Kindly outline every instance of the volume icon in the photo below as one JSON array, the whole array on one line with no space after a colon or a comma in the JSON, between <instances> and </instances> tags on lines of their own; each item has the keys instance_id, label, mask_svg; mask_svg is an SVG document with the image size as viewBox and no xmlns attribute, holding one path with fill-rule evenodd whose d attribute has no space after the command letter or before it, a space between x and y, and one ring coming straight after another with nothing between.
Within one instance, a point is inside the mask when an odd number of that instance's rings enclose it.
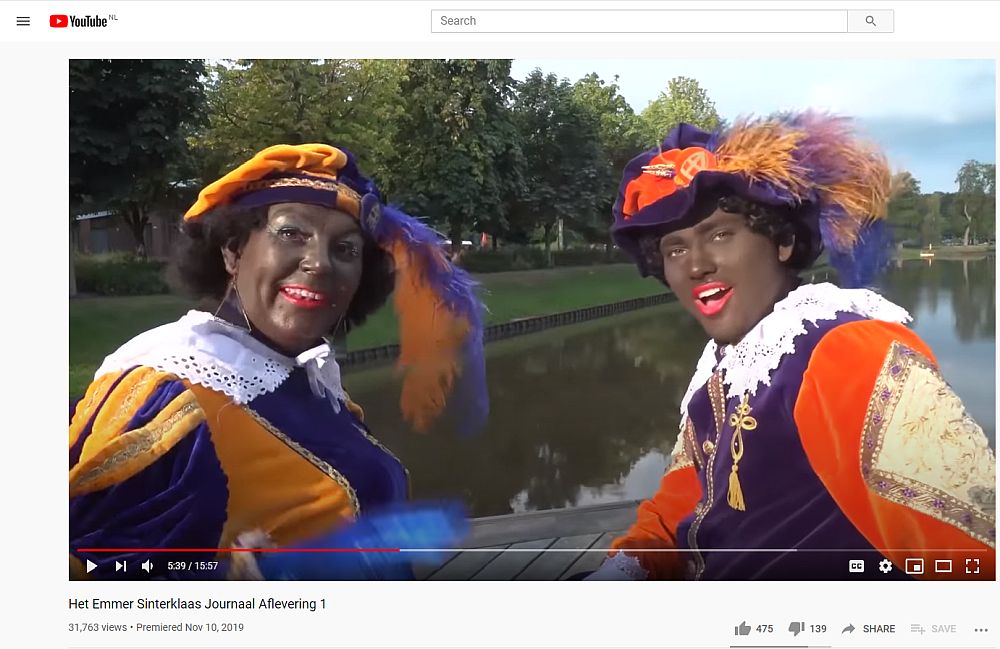
<instances>
[{"instance_id":1,"label":"volume icon","mask_svg":"<svg viewBox=\"0 0 1000 649\"><path fill-rule=\"evenodd\" d=\"M141 569L148 573L150 573L152 569L152 562L148 559L141 564Z\"/></svg>"}]
</instances>

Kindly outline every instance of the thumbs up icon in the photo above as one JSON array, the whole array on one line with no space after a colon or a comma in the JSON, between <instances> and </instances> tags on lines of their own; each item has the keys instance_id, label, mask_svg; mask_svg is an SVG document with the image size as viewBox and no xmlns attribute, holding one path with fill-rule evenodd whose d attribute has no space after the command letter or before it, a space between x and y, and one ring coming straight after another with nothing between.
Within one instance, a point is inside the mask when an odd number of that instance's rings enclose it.
<instances>
[{"instance_id":1,"label":"thumbs up icon","mask_svg":"<svg viewBox=\"0 0 1000 649\"><path fill-rule=\"evenodd\" d=\"M750 634L751 627L744 621L734 628L734 634L738 636L745 636Z\"/></svg>"}]
</instances>

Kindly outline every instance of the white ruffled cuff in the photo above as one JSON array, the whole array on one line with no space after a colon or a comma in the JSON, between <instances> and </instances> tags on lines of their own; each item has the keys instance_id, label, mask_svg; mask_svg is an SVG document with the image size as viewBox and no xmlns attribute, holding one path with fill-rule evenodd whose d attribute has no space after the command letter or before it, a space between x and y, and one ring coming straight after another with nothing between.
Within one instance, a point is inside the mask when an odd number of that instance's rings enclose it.
<instances>
[{"instance_id":1,"label":"white ruffled cuff","mask_svg":"<svg viewBox=\"0 0 1000 649\"><path fill-rule=\"evenodd\" d=\"M649 572L643 568L637 558L620 551L614 555L606 559L598 569L586 578L586 580L602 580L609 581L624 580L635 581L648 579Z\"/></svg>"}]
</instances>

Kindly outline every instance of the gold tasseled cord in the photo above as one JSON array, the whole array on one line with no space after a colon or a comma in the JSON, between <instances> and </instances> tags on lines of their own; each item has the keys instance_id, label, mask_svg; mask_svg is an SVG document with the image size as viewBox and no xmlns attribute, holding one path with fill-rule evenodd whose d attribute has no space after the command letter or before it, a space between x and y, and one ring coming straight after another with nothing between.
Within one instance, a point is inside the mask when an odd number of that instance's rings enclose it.
<instances>
[{"instance_id":1,"label":"gold tasseled cord","mask_svg":"<svg viewBox=\"0 0 1000 649\"><path fill-rule=\"evenodd\" d=\"M745 447L743 432L756 429L758 423L750 414L752 408L749 404L749 394L747 391L730 419L729 424L735 428L731 442L731 449L733 462L729 478L728 503L732 508L738 511L746 511L746 504L738 473L738 465L744 453Z\"/></svg>"}]
</instances>

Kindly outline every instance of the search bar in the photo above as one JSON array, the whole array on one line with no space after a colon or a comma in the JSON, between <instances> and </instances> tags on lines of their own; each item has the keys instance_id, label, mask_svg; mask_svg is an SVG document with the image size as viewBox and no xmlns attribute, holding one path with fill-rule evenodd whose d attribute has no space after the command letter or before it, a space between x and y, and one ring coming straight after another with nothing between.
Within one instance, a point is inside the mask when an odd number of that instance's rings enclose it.
<instances>
[{"instance_id":1,"label":"search bar","mask_svg":"<svg viewBox=\"0 0 1000 649\"><path fill-rule=\"evenodd\" d=\"M755 33L888 33L894 30L893 10L864 11L852 10L632 10L623 9L603 10L555 10L455 9L431 11L432 32L437 33Z\"/></svg>"}]
</instances>

